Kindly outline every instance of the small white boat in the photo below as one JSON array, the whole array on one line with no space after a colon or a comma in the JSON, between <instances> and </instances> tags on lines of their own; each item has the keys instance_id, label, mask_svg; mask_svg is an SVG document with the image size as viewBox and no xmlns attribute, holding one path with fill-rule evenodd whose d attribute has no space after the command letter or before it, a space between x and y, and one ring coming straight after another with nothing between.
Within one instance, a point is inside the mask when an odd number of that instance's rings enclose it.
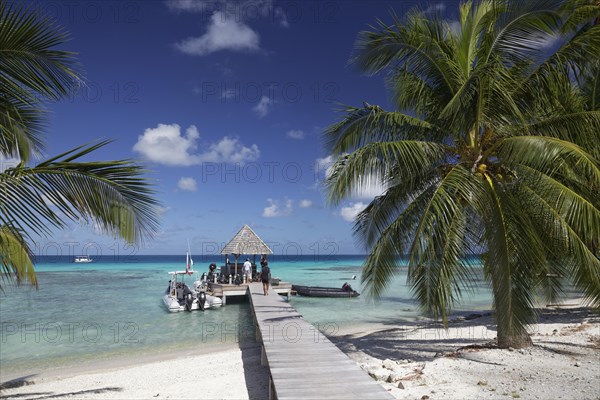
<instances>
[{"instance_id":1,"label":"small white boat","mask_svg":"<svg viewBox=\"0 0 600 400\"><path fill-rule=\"evenodd\" d=\"M168 286L163 295L163 301L169 312L189 311L204 310L210 308L214 308L222 306L222 299L218 297L206 294L206 289L207 285L205 281L198 278L198 274L192 269L193 262L188 252L186 270L169 272L171 276ZM195 278L193 284L193 290L186 284L184 280L186 276Z\"/></svg>"},{"instance_id":2,"label":"small white boat","mask_svg":"<svg viewBox=\"0 0 600 400\"><path fill-rule=\"evenodd\" d=\"M88 256L75 256L74 261L76 263L91 263L93 260Z\"/></svg>"}]
</instances>

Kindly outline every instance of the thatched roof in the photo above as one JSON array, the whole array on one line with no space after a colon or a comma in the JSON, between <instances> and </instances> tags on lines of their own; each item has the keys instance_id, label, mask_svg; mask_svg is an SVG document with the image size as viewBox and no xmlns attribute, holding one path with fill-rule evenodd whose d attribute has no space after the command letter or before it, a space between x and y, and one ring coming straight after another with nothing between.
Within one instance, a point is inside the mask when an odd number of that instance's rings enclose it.
<instances>
[{"instance_id":1,"label":"thatched roof","mask_svg":"<svg viewBox=\"0 0 600 400\"><path fill-rule=\"evenodd\" d=\"M247 255L270 254L274 254L271 250L256 234L248 225L244 225L225 247L221 250L221 254L242 254Z\"/></svg>"}]
</instances>

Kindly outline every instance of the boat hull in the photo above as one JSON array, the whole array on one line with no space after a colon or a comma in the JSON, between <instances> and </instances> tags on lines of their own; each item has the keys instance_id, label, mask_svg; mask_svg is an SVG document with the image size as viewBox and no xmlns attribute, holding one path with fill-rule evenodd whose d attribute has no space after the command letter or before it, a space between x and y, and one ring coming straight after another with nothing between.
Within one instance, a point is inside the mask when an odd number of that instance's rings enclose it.
<instances>
[{"instance_id":1,"label":"boat hull","mask_svg":"<svg viewBox=\"0 0 600 400\"><path fill-rule=\"evenodd\" d=\"M308 286L296 285L292 285L292 290L296 291L296 293L303 296L314 297L322 297L339 298L356 297L360 295L359 293L354 290L347 290L339 288L324 287Z\"/></svg>"},{"instance_id":2,"label":"boat hull","mask_svg":"<svg viewBox=\"0 0 600 400\"><path fill-rule=\"evenodd\" d=\"M163 296L163 302L169 312L177 312L186 311L185 301L179 302L175 297L165 293ZM216 296L206 295L206 301L204 305L204 309L217 308L222 306L222 299ZM194 298L191 307L191 311L201 311L197 298Z\"/></svg>"}]
</instances>

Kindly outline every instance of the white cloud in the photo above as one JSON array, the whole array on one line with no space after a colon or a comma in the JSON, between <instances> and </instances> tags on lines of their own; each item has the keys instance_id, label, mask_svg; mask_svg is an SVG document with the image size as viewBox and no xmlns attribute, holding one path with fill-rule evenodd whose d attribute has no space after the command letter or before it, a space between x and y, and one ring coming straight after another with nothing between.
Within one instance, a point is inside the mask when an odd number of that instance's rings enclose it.
<instances>
[{"instance_id":1,"label":"white cloud","mask_svg":"<svg viewBox=\"0 0 600 400\"><path fill-rule=\"evenodd\" d=\"M315 176L320 176L323 171L327 177L330 173L332 167L336 160L333 155L330 155L323 158L317 158L315 162L315 170L316 172Z\"/></svg>"},{"instance_id":2,"label":"white cloud","mask_svg":"<svg viewBox=\"0 0 600 400\"><path fill-rule=\"evenodd\" d=\"M440 13L444 11L446 7L444 3L438 3L430 5L429 5L425 11L425 13Z\"/></svg>"},{"instance_id":3,"label":"white cloud","mask_svg":"<svg viewBox=\"0 0 600 400\"><path fill-rule=\"evenodd\" d=\"M209 7L210 3L209 2L194 0L170 0L165 2L167 6L171 11L194 12L200 12L205 10Z\"/></svg>"},{"instance_id":4,"label":"white cloud","mask_svg":"<svg viewBox=\"0 0 600 400\"><path fill-rule=\"evenodd\" d=\"M382 194L386 191L386 187L382 184L381 179L375 176L362 176L361 185L357 188L351 194L352 199L357 200L364 200L370 202L373 198ZM317 158L315 162L315 177L320 180L323 175L326 179L331 174L333 165L337 160L336 156L330 155L323 158ZM318 187L318 181L316 186L314 187Z\"/></svg>"},{"instance_id":5,"label":"white cloud","mask_svg":"<svg viewBox=\"0 0 600 400\"><path fill-rule=\"evenodd\" d=\"M264 208L262 216L266 218L271 218L288 216L292 214L293 210L293 200L287 198L282 206L278 200L274 200L270 198L266 200L269 202L269 206Z\"/></svg>"},{"instance_id":6,"label":"white cloud","mask_svg":"<svg viewBox=\"0 0 600 400\"><path fill-rule=\"evenodd\" d=\"M354 203L350 203L349 206L343 207L341 208L340 212L340 216L345 220L349 222L353 222L355 218L355 217L368 205L361 202L358 202Z\"/></svg>"},{"instance_id":7,"label":"white cloud","mask_svg":"<svg viewBox=\"0 0 600 400\"><path fill-rule=\"evenodd\" d=\"M2 155L0 155L0 172L4 172L7 169L16 167L21 161L21 159L17 157L6 157Z\"/></svg>"},{"instance_id":8,"label":"white cloud","mask_svg":"<svg viewBox=\"0 0 600 400\"><path fill-rule=\"evenodd\" d=\"M244 163L257 160L261 154L257 145L245 146L236 138L224 137L218 142L210 144L206 151L199 153L195 152L199 135L197 128L192 125L186 130L186 134L182 137L180 125L174 124L170 125L160 124L155 128L147 128L143 134L138 137L138 142L134 145L133 150L139 153L145 158L156 163L171 166L186 166L197 165L203 162L209 162Z\"/></svg>"},{"instance_id":9,"label":"white cloud","mask_svg":"<svg viewBox=\"0 0 600 400\"><path fill-rule=\"evenodd\" d=\"M177 49L186 54L203 56L218 51L222 50L245 51L249 52L259 50L259 35L243 22L230 15L220 11L215 11L212 16L208 27L206 33L199 37L194 37L188 38L180 42L175 45Z\"/></svg>"},{"instance_id":10,"label":"white cloud","mask_svg":"<svg viewBox=\"0 0 600 400\"><path fill-rule=\"evenodd\" d=\"M273 100L266 96L262 96L259 102L253 109L254 112L261 118L262 118L269 114L272 108L274 102Z\"/></svg>"},{"instance_id":11,"label":"white cloud","mask_svg":"<svg viewBox=\"0 0 600 400\"><path fill-rule=\"evenodd\" d=\"M299 205L300 208L310 208L313 204L313 202L312 201L307 199L302 199L304 200L300 200Z\"/></svg>"},{"instance_id":12,"label":"white cloud","mask_svg":"<svg viewBox=\"0 0 600 400\"><path fill-rule=\"evenodd\" d=\"M158 214L162 216L171 210L171 207L169 206L156 206L156 210Z\"/></svg>"},{"instance_id":13,"label":"white cloud","mask_svg":"<svg viewBox=\"0 0 600 400\"><path fill-rule=\"evenodd\" d=\"M205 0L167 0L166 4L170 11L175 12L204 13L219 11L225 11L239 20L251 20L256 21L260 19L268 19L277 22L281 27L288 28L289 22L286 13L284 9L275 5L275 0L213 0L209 1Z\"/></svg>"},{"instance_id":14,"label":"white cloud","mask_svg":"<svg viewBox=\"0 0 600 400\"><path fill-rule=\"evenodd\" d=\"M372 201L376 196L380 196L386 191L386 187L382 184L381 180L374 176L362 176L362 185L355 190L352 194L353 199L362 200Z\"/></svg>"},{"instance_id":15,"label":"white cloud","mask_svg":"<svg viewBox=\"0 0 600 400\"><path fill-rule=\"evenodd\" d=\"M278 21L280 26L285 28L289 28L289 21L288 21L286 13L280 8L275 8L274 12L275 16Z\"/></svg>"},{"instance_id":16,"label":"white cloud","mask_svg":"<svg viewBox=\"0 0 600 400\"><path fill-rule=\"evenodd\" d=\"M249 147L242 145L237 138L224 137L217 143L211 144L206 152L200 155L199 158L202 162L221 162L238 163L243 164L247 162L255 161L260 157L260 152L257 145L254 144Z\"/></svg>"},{"instance_id":17,"label":"white cloud","mask_svg":"<svg viewBox=\"0 0 600 400\"><path fill-rule=\"evenodd\" d=\"M291 130L286 133L286 135L287 137L293 139L297 139L299 140L304 139L305 136L304 131L300 130Z\"/></svg>"},{"instance_id":18,"label":"white cloud","mask_svg":"<svg viewBox=\"0 0 600 400\"><path fill-rule=\"evenodd\" d=\"M179 125L175 124L158 124L157 128L149 128L145 130L143 134L138 137L138 142L134 145L133 150L139 153L147 159L154 162L166 165L176 166L187 166L199 163L198 156L191 153L197 148L196 143L199 137L199 133L196 127L192 124L186 131L185 137L181 135L181 129Z\"/></svg>"},{"instance_id":19,"label":"white cloud","mask_svg":"<svg viewBox=\"0 0 600 400\"><path fill-rule=\"evenodd\" d=\"M183 177L181 178L180 178L177 185L181 190L193 192L197 190L197 184L196 180L192 177Z\"/></svg>"}]
</instances>

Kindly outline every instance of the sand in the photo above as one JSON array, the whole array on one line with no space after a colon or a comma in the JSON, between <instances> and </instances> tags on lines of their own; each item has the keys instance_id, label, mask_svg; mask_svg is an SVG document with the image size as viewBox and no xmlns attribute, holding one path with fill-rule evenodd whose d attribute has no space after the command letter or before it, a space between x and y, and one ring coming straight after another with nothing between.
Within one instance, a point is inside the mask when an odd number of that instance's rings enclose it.
<instances>
[{"instance_id":1,"label":"sand","mask_svg":"<svg viewBox=\"0 0 600 400\"><path fill-rule=\"evenodd\" d=\"M372 324L339 332L332 340L397 399L600 399L600 316L585 308L577 306L545 308L538 323L529 328L535 346L522 350L494 348L493 341L496 335L494 321L490 312L467 314L450 322L448 330L440 329L438 324L426 320L410 323L391 321L387 324ZM0 397L28 400L39 399L162 399L268 399L268 368L260 366L260 347L254 343L239 349L154 361L145 361L132 365L115 365L96 372L79 372L71 370L69 374L43 373L28 379L31 384L1 390ZM337 378L343 385L343 375Z\"/></svg>"},{"instance_id":2,"label":"sand","mask_svg":"<svg viewBox=\"0 0 600 400\"><path fill-rule=\"evenodd\" d=\"M475 313L451 322L448 330L440 329L437 324L424 322L399 325L378 330L347 333L334 339L335 343L398 399L600 399L600 316L585 308L577 307L561 307L543 310L539 323L529 327L534 346L526 349L498 349L493 342L496 334L494 321L490 313Z\"/></svg>"},{"instance_id":3,"label":"sand","mask_svg":"<svg viewBox=\"0 0 600 400\"><path fill-rule=\"evenodd\" d=\"M107 368L100 372L76 374L70 369L62 372L64 377L50 371L28 378L25 385L1 390L0 398L40 399L264 399L268 398L268 368L260 365L260 346L254 346L211 353L144 363L132 366Z\"/></svg>"}]
</instances>

